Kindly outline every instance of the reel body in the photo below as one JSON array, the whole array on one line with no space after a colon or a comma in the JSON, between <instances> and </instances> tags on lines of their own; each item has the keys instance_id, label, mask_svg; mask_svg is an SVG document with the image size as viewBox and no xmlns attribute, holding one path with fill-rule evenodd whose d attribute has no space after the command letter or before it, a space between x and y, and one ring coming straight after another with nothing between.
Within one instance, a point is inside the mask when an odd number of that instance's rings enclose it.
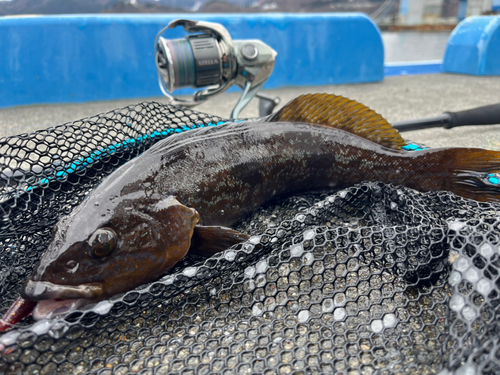
<instances>
[{"instance_id":1,"label":"reel body","mask_svg":"<svg viewBox=\"0 0 500 375\"><path fill-rule=\"evenodd\" d=\"M225 91L234 84L241 88L243 92L231 114L231 118L237 118L240 112L257 93L271 74L274 68L277 52L260 40L233 40L227 30L220 24L208 22L180 19L171 22L162 30L158 34L155 41L155 58L159 84L163 94L171 99L171 104L192 107L197 105ZM187 32L195 33L179 39L165 39L160 35L168 29L172 29L181 25ZM191 99L184 99L173 96L169 93L184 87L206 88L196 92ZM261 100L273 102L272 109L278 103L280 99L262 96Z\"/></svg>"}]
</instances>

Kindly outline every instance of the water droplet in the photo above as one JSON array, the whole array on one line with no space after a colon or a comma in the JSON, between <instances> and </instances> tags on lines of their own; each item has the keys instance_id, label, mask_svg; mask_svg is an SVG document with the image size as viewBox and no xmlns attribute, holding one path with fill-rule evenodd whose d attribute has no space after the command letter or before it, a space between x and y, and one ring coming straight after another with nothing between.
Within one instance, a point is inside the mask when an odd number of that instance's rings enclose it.
<instances>
[{"instance_id":1,"label":"water droplet","mask_svg":"<svg viewBox=\"0 0 500 375\"><path fill-rule=\"evenodd\" d=\"M382 331L384 327L382 320L373 320L371 324L371 328L373 332L378 333Z\"/></svg>"},{"instance_id":2,"label":"water droplet","mask_svg":"<svg viewBox=\"0 0 500 375\"><path fill-rule=\"evenodd\" d=\"M455 231L458 232L463 228L467 225L466 224L462 222L458 221L454 221L449 223L449 227L450 229Z\"/></svg>"},{"instance_id":3,"label":"water droplet","mask_svg":"<svg viewBox=\"0 0 500 375\"><path fill-rule=\"evenodd\" d=\"M494 248L491 244L487 243L483 243L480 247L479 250L482 255L486 258L488 259L495 253L495 249Z\"/></svg>"},{"instance_id":4,"label":"water droplet","mask_svg":"<svg viewBox=\"0 0 500 375\"><path fill-rule=\"evenodd\" d=\"M468 269L467 270L464 274L465 279L466 279L473 283L474 285L479 279L480 275L478 271L474 268L472 267Z\"/></svg>"},{"instance_id":5,"label":"water droplet","mask_svg":"<svg viewBox=\"0 0 500 375\"><path fill-rule=\"evenodd\" d=\"M383 323L384 327L389 328L395 327L398 321L396 315L394 314L386 314L383 318Z\"/></svg>"},{"instance_id":6,"label":"water droplet","mask_svg":"<svg viewBox=\"0 0 500 375\"><path fill-rule=\"evenodd\" d=\"M456 271L452 271L449 277L449 284L452 286L458 285L460 283L461 279L461 275L460 273Z\"/></svg>"},{"instance_id":7,"label":"water droplet","mask_svg":"<svg viewBox=\"0 0 500 375\"><path fill-rule=\"evenodd\" d=\"M187 267L187 268L183 270L183 275L188 277L192 277L195 276L198 268L196 267Z\"/></svg>"},{"instance_id":8,"label":"water droplet","mask_svg":"<svg viewBox=\"0 0 500 375\"><path fill-rule=\"evenodd\" d=\"M298 245L293 245L290 250L290 253L291 257L298 257L302 255L304 251L302 245L303 244L296 244Z\"/></svg>"},{"instance_id":9,"label":"water droplet","mask_svg":"<svg viewBox=\"0 0 500 375\"><path fill-rule=\"evenodd\" d=\"M229 261L233 261L234 260L236 256L236 252L234 251L228 251L224 254L224 258Z\"/></svg>"},{"instance_id":10,"label":"water droplet","mask_svg":"<svg viewBox=\"0 0 500 375\"><path fill-rule=\"evenodd\" d=\"M255 275L256 272L255 267L251 266L250 266L246 268L244 272L246 277L251 278Z\"/></svg>"},{"instance_id":11,"label":"water droplet","mask_svg":"<svg viewBox=\"0 0 500 375\"><path fill-rule=\"evenodd\" d=\"M46 334L51 326L52 325L52 321L50 320L44 319L37 322L30 327L31 331L38 335Z\"/></svg>"},{"instance_id":12,"label":"water droplet","mask_svg":"<svg viewBox=\"0 0 500 375\"><path fill-rule=\"evenodd\" d=\"M92 312L93 311L101 315L105 315L106 314L109 312L113 305L110 301L105 300L100 302L92 308Z\"/></svg>"},{"instance_id":13,"label":"water droplet","mask_svg":"<svg viewBox=\"0 0 500 375\"><path fill-rule=\"evenodd\" d=\"M343 308L336 308L334 312L334 318L336 321L340 321L344 319L347 314L346 310Z\"/></svg>"},{"instance_id":14,"label":"water droplet","mask_svg":"<svg viewBox=\"0 0 500 375\"><path fill-rule=\"evenodd\" d=\"M298 317L298 322L302 323L307 321L309 319L310 315L309 311L307 310L303 310L299 312Z\"/></svg>"},{"instance_id":15,"label":"water droplet","mask_svg":"<svg viewBox=\"0 0 500 375\"><path fill-rule=\"evenodd\" d=\"M259 261L256 266L256 273L263 273L267 271L268 265L266 261L264 260L260 261Z\"/></svg>"},{"instance_id":16,"label":"water droplet","mask_svg":"<svg viewBox=\"0 0 500 375\"><path fill-rule=\"evenodd\" d=\"M452 310L459 311L464 307L465 303L464 298L460 295L453 295L451 299L450 300L450 307Z\"/></svg>"},{"instance_id":17,"label":"water droplet","mask_svg":"<svg viewBox=\"0 0 500 375\"><path fill-rule=\"evenodd\" d=\"M466 271L468 269L469 265L469 264L466 258L462 257L461 256L458 260L453 263L454 268L459 271L462 272Z\"/></svg>"},{"instance_id":18,"label":"water droplet","mask_svg":"<svg viewBox=\"0 0 500 375\"><path fill-rule=\"evenodd\" d=\"M16 331L12 331L2 335L0 339L0 344L4 345L6 347L11 345L14 344L21 333L21 332Z\"/></svg>"},{"instance_id":19,"label":"water droplet","mask_svg":"<svg viewBox=\"0 0 500 375\"><path fill-rule=\"evenodd\" d=\"M304 236L304 240L309 240L314 238L316 233L315 232L314 230L309 230L305 232L304 231L303 238Z\"/></svg>"},{"instance_id":20,"label":"water droplet","mask_svg":"<svg viewBox=\"0 0 500 375\"><path fill-rule=\"evenodd\" d=\"M462 314L466 320L471 321L472 321L477 317L477 313L475 308L471 306L465 306L462 311Z\"/></svg>"},{"instance_id":21,"label":"water droplet","mask_svg":"<svg viewBox=\"0 0 500 375\"><path fill-rule=\"evenodd\" d=\"M166 276L166 277L162 279L163 283L163 284L168 285L169 285L173 284L174 280L174 277L172 276Z\"/></svg>"},{"instance_id":22,"label":"water droplet","mask_svg":"<svg viewBox=\"0 0 500 375\"><path fill-rule=\"evenodd\" d=\"M262 314L263 310L260 303L258 303L254 305L252 309L252 315L256 316L260 316Z\"/></svg>"},{"instance_id":23,"label":"water droplet","mask_svg":"<svg viewBox=\"0 0 500 375\"><path fill-rule=\"evenodd\" d=\"M300 222L304 222L306 217L305 215L301 214L300 214L296 216L295 219Z\"/></svg>"},{"instance_id":24,"label":"water droplet","mask_svg":"<svg viewBox=\"0 0 500 375\"><path fill-rule=\"evenodd\" d=\"M492 288L491 282L488 280L483 278L481 279L480 279L476 285L476 287L479 293L480 293L484 296L486 296L491 292Z\"/></svg>"},{"instance_id":25,"label":"water droplet","mask_svg":"<svg viewBox=\"0 0 500 375\"><path fill-rule=\"evenodd\" d=\"M254 244L259 244L260 242L260 236L253 236L251 237L250 237L248 241L253 244L256 245Z\"/></svg>"},{"instance_id":26,"label":"water droplet","mask_svg":"<svg viewBox=\"0 0 500 375\"><path fill-rule=\"evenodd\" d=\"M466 364L462 366L455 371L455 375L476 375L477 373L476 369L471 365L470 364Z\"/></svg>"}]
</instances>

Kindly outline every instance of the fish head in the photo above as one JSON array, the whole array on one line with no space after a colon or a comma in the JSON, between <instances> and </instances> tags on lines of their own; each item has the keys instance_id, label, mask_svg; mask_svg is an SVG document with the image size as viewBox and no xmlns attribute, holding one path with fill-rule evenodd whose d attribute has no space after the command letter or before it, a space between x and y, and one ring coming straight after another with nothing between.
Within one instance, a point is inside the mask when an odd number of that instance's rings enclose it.
<instances>
[{"instance_id":1,"label":"fish head","mask_svg":"<svg viewBox=\"0 0 500 375\"><path fill-rule=\"evenodd\" d=\"M46 318L54 314L54 305L58 314L73 310L92 301L98 301L129 290L158 278L184 257L189 249L194 229L199 219L198 211L181 204L175 197L171 196L165 199L154 201L150 199L130 199L122 200L111 209L111 205L97 208L94 199L88 199L71 214L58 222L53 231L53 237L37 268L21 289L21 294L26 300L49 301L53 304L48 307L49 302L44 303L44 313L33 314L35 318Z\"/></svg>"}]
</instances>

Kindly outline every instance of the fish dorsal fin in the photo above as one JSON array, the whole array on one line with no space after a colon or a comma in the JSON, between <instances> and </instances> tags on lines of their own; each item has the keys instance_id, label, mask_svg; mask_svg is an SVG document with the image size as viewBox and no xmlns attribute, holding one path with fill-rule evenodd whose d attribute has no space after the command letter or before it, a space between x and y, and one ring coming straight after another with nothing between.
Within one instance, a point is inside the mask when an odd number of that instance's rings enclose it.
<instances>
[{"instance_id":1,"label":"fish dorsal fin","mask_svg":"<svg viewBox=\"0 0 500 375\"><path fill-rule=\"evenodd\" d=\"M383 117L364 105L353 100L344 97L331 94L306 94L298 97L290 102L284 107L270 117L268 121L275 122L299 122L326 125L349 132L389 148L400 150L406 143L396 129L393 128Z\"/></svg>"}]
</instances>

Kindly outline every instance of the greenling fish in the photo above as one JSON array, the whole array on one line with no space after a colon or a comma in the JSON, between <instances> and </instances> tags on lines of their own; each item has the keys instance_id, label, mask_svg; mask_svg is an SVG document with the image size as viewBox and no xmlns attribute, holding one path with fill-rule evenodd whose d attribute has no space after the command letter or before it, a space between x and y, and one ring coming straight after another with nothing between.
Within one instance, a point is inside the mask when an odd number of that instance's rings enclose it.
<instances>
[{"instance_id":1,"label":"greenling fish","mask_svg":"<svg viewBox=\"0 0 500 375\"><path fill-rule=\"evenodd\" d=\"M169 137L118 169L108 177L68 216L61 219L54 228L53 237L37 268L22 287L21 297L4 318L4 328L22 318L36 304L32 314L37 320L73 310L87 303L105 299L156 279L168 271L189 252L209 256L249 237L230 229L233 224L265 203L277 197L312 190L347 187L364 181L377 181L407 186L420 191L447 190L468 198L484 201L500 201L500 187L487 178L500 172L500 152L479 149L442 148L410 152L400 149L406 144L395 129L382 117L361 104L339 96L317 94L298 97L274 115L257 121L224 124L210 128L201 128Z\"/></svg>"}]
</instances>

